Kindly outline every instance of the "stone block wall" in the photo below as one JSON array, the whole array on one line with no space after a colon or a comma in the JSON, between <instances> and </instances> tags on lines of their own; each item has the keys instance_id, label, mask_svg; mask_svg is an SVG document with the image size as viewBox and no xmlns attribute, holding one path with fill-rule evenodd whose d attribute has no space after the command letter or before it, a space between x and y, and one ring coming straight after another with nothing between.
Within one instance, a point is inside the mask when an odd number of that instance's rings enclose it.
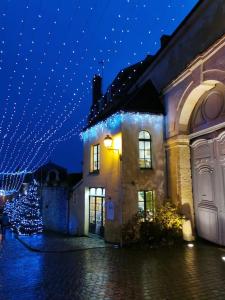
<instances>
[{"instance_id":1,"label":"stone block wall","mask_svg":"<svg viewBox=\"0 0 225 300\"><path fill-rule=\"evenodd\" d=\"M66 188L62 187L43 187L41 190L41 200L42 214L44 227L46 230L50 230L63 233L68 233L68 210L69 196L68 191Z\"/></svg>"}]
</instances>

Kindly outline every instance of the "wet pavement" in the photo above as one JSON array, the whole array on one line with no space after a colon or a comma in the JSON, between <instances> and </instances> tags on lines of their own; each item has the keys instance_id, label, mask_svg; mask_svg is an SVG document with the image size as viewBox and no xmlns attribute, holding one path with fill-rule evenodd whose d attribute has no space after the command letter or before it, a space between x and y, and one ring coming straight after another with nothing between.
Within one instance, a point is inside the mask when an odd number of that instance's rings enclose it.
<instances>
[{"instance_id":1,"label":"wet pavement","mask_svg":"<svg viewBox=\"0 0 225 300\"><path fill-rule=\"evenodd\" d=\"M51 232L46 232L46 233L30 236L19 236L17 237L24 246L33 251L42 252L71 252L75 251L91 249L98 248L112 247L113 245L104 242L104 240L95 235L91 235L90 237L76 237L68 236Z\"/></svg>"},{"instance_id":2,"label":"wet pavement","mask_svg":"<svg viewBox=\"0 0 225 300\"><path fill-rule=\"evenodd\" d=\"M193 248L189 248L185 245L174 247L166 247L155 249L134 249L96 248L64 253L45 253L30 251L8 231L6 238L0 246L0 300L34 300L39 299L43 300L92 299L113 299L117 300L124 299L152 299L157 300L184 299L225 299L225 262L221 259L225 254L225 250L208 244L198 244Z\"/></svg>"}]
</instances>

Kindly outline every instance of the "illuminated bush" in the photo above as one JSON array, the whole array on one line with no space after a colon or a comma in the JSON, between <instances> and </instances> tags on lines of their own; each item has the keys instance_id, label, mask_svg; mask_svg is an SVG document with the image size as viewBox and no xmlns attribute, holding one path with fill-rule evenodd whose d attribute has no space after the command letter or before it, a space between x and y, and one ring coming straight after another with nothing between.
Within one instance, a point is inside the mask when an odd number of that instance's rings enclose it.
<instances>
[{"instance_id":1,"label":"illuminated bush","mask_svg":"<svg viewBox=\"0 0 225 300\"><path fill-rule=\"evenodd\" d=\"M123 226L122 235L123 233L123 241L126 245L126 243L139 242L139 241L152 244L171 243L175 241L181 240L182 234L182 216L177 212L177 208L168 202L156 209L155 215L150 217L146 216L144 217L144 213L139 212L133 216L133 217L128 223Z\"/></svg>"},{"instance_id":2,"label":"illuminated bush","mask_svg":"<svg viewBox=\"0 0 225 300\"><path fill-rule=\"evenodd\" d=\"M164 205L160 207L156 210L155 223L158 223L164 231L165 230L174 230L179 232L182 228L182 218L180 214L178 214L177 209L175 206L171 205L171 203L170 202L166 202L165 205Z\"/></svg>"}]
</instances>

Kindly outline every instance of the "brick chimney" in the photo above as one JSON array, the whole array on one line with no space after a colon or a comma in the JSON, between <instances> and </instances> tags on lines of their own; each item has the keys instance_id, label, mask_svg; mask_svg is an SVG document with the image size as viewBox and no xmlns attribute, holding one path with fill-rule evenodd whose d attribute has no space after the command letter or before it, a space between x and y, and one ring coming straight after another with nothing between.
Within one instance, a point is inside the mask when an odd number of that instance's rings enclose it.
<instances>
[{"instance_id":1,"label":"brick chimney","mask_svg":"<svg viewBox=\"0 0 225 300\"><path fill-rule=\"evenodd\" d=\"M98 103L98 101L102 96L102 77L98 75L95 75L92 82L92 104L94 105Z\"/></svg>"},{"instance_id":2,"label":"brick chimney","mask_svg":"<svg viewBox=\"0 0 225 300\"><path fill-rule=\"evenodd\" d=\"M162 35L160 39L161 44L161 48L163 48L167 45L170 40L171 36L169 35Z\"/></svg>"}]
</instances>

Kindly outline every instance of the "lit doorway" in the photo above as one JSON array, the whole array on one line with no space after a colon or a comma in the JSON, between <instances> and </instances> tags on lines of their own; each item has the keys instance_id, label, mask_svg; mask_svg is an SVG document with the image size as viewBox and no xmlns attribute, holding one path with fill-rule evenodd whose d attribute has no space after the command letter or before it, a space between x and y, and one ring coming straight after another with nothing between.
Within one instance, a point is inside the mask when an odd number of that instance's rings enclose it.
<instances>
[{"instance_id":1,"label":"lit doorway","mask_svg":"<svg viewBox=\"0 0 225 300\"><path fill-rule=\"evenodd\" d=\"M105 189L103 188L90 188L89 191L89 232L92 233L97 234L101 236L104 236L105 216Z\"/></svg>"}]
</instances>

